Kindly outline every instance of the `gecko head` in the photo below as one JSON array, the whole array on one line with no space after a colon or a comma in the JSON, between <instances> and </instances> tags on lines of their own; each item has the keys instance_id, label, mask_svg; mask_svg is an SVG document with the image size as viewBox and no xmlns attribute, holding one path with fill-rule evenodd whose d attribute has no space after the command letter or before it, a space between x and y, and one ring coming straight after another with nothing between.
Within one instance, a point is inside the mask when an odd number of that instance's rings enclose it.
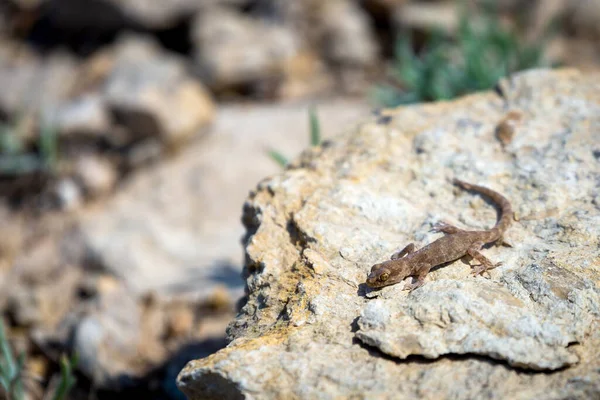
<instances>
[{"instance_id":1,"label":"gecko head","mask_svg":"<svg viewBox=\"0 0 600 400\"><path fill-rule=\"evenodd\" d=\"M367 285L372 288L379 288L395 284L405 279L408 275L408 271L409 269L407 263L402 259L396 259L387 261L373 265L366 281Z\"/></svg>"}]
</instances>

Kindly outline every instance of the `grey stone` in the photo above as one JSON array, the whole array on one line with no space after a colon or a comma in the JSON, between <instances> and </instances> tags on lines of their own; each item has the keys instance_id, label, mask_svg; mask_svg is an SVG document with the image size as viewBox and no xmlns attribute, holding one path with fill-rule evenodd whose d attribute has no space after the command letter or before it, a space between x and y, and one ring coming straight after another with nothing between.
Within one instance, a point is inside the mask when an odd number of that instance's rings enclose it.
<instances>
[{"instance_id":1,"label":"grey stone","mask_svg":"<svg viewBox=\"0 0 600 400\"><path fill-rule=\"evenodd\" d=\"M265 178L251 193L244 206L247 299L228 329L230 345L207 358L191 361L178 377L178 385L191 400L242 396L253 399L302 398L335 398L594 398L600 396L600 309L598 279L600 272L600 210L592 201L599 193L600 167L593 153L600 120L599 75L585 75L573 70L556 71L532 70L502 81L497 92L480 93L452 101L383 110L319 148L304 152L285 173ZM440 219L471 230L491 227L495 218L494 209L481 198L453 187L449 179L456 177L497 190L511 199L517 218L504 237L513 247L491 247L483 250L488 258L504 264L490 272L490 278L471 276L467 260L453 262L429 273L424 286L408 294L398 285L371 292L364 285L369 269L412 241L419 248L440 236L430 231L432 224ZM494 138L495 127L512 108L524 112L511 143L504 147Z\"/></svg>"},{"instance_id":2,"label":"grey stone","mask_svg":"<svg viewBox=\"0 0 600 400\"><path fill-rule=\"evenodd\" d=\"M57 110L53 120L53 124L61 135L68 136L80 135L85 136L101 136L107 134L111 126L111 120L105 103L102 97L97 94L89 94L60 105Z\"/></svg>"}]
</instances>

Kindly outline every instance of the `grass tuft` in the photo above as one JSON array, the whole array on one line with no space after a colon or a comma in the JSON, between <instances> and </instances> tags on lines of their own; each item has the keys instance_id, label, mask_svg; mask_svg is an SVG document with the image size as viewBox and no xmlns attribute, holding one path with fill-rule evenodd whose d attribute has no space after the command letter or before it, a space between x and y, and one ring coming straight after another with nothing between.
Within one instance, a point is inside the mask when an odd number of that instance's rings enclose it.
<instances>
[{"instance_id":1,"label":"grass tuft","mask_svg":"<svg viewBox=\"0 0 600 400\"><path fill-rule=\"evenodd\" d=\"M508 29L501 24L498 16L493 7L487 6L483 11L483 22L476 27L472 17L463 8L457 38L453 40L436 31L432 33L420 54L415 53L412 46L412 39L409 33L402 34L395 47L395 59L389 76L391 84L383 85L375 88L375 101L385 106L391 107L403 104L451 99L472 92L490 89L503 77L518 71L536 67L547 66L543 59L543 49L549 36L550 29L540 41L530 44L522 42L515 31Z\"/></svg>"},{"instance_id":2,"label":"grass tuft","mask_svg":"<svg viewBox=\"0 0 600 400\"><path fill-rule=\"evenodd\" d=\"M0 318L0 394L4 394L7 400L25 400L24 384L25 353L20 353L16 360L10 347L3 322ZM76 383L76 380L73 371L77 363L77 358L75 355L69 359L66 355L62 355L60 362L60 367L61 371L57 387L52 395L47 394L44 398L50 398L53 400L63 400Z\"/></svg>"},{"instance_id":3,"label":"grass tuft","mask_svg":"<svg viewBox=\"0 0 600 400\"><path fill-rule=\"evenodd\" d=\"M41 171L48 173L52 173L56 172L59 160L58 137L56 129L50 123L44 123L40 126L36 142L33 147L38 150L28 150L26 145L23 141L21 133L21 125L18 120L16 122L8 124L0 124L0 174L15 177Z\"/></svg>"}]
</instances>

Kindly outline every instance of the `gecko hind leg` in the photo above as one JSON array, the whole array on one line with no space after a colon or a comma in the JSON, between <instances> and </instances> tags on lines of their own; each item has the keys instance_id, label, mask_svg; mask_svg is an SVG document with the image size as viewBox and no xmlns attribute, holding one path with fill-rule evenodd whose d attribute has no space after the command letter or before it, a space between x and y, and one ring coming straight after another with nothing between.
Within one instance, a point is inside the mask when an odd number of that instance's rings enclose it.
<instances>
[{"instance_id":1,"label":"gecko hind leg","mask_svg":"<svg viewBox=\"0 0 600 400\"><path fill-rule=\"evenodd\" d=\"M406 255L413 253L415 251L415 247L414 243L410 243L401 250L395 253L391 256L391 260L395 260L401 258Z\"/></svg>"},{"instance_id":2,"label":"gecko hind leg","mask_svg":"<svg viewBox=\"0 0 600 400\"><path fill-rule=\"evenodd\" d=\"M504 237L500 237L494 244L496 246L502 246L509 247L513 248L514 247L510 242L506 241Z\"/></svg>"},{"instance_id":3,"label":"gecko hind leg","mask_svg":"<svg viewBox=\"0 0 600 400\"><path fill-rule=\"evenodd\" d=\"M433 225L431 231L436 232L441 232L445 234L453 234L461 231L463 230L455 226L442 221L440 221Z\"/></svg>"},{"instance_id":4,"label":"gecko hind leg","mask_svg":"<svg viewBox=\"0 0 600 400\"><path fill-rule=\"evenodd\" d=\"M489 276L488 271L502 265L502 262L494 263L482 254L480 251L484 244L484 242L474 242L471 246L466 253L481 264L471 266L473 267L472 273L474 276L478 275L482 275L487 272Z\"/></svg>"}]
</instances>

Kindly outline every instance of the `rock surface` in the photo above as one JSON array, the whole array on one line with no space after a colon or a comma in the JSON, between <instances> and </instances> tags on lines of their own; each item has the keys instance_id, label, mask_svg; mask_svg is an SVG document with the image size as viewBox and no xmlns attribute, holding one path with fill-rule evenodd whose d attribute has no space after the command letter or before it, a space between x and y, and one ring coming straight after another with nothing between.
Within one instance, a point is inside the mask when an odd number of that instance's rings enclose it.
<instances>
[{"instance_id":1,"label":"rock surface","mask_svg":"<svg viewBox=\"0 0 600 400\"><path fill-rule=\"evenodd\" d=\"M247 298L237 318L227 328L231 344L210 357L190 362L178 377L178 386L190 399L361 398L594 398L600 396L600 288L600 191L600 150L598 143L600 104L598 75L584 75L572 70L554 71L534 70L503 81L497 92L481 93L453 101L386 110L316 150L305 152L287 171L261 182L245 204ZM495 210L480 198L452 187L448 180L454 176L499 190L512 201L517 220L504 237L513 247L491 247L483 250L489 258L504 264L491 271L490 279L470 276L468 263L457 261L429 273L425 286L407 294L397 284L374 292L363 285L372 264L386 259L400 247L414 241L419 248L440 236L429 231L433 222L444 220L472 230L492 226ZM508 111L517 109L524 114L511 142L504 146L495 139L495 128ZM549 375L538 370L557 371Z\"/></svg>"}]
</instances>

